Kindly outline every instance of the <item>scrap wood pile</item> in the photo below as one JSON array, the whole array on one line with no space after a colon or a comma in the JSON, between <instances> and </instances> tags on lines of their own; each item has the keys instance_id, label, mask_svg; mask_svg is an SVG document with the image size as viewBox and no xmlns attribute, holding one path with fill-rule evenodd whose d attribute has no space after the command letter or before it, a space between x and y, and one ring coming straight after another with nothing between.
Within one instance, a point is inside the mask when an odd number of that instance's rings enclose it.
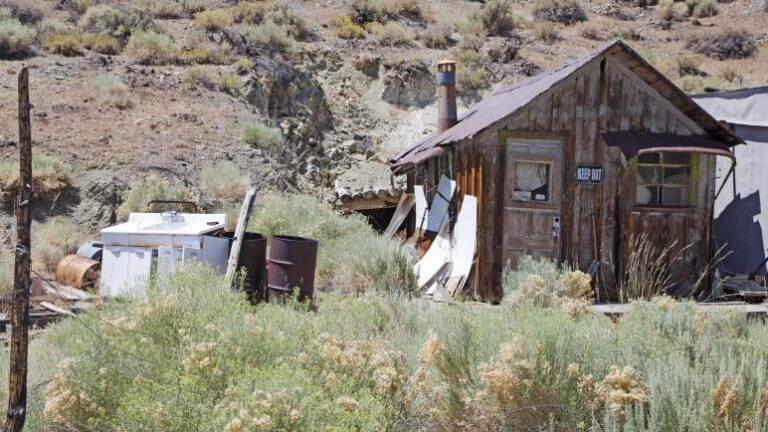
<instances>
[{"instance_id":1,"label":"scrap wood pile","mask_svg":"<svg viewBox=\"0 0 768 432\"><path fill-rule=\"evenodd\" d=\"M414 272L417 276L417 286L424 296L436 301L450 301L456 297L464 295L469 288L468 282L475 257L477 224L477 197L465 194L460 201L456 191L456 182L442 175L440 181L429 203L423 186L416 185L412 196L404 195L400 202L390 225L385 231L385 235L391 237L404 222L411 210L415 207L416 229L414 236L407 241L415 247Z\"/></svg>"}]
</instances>

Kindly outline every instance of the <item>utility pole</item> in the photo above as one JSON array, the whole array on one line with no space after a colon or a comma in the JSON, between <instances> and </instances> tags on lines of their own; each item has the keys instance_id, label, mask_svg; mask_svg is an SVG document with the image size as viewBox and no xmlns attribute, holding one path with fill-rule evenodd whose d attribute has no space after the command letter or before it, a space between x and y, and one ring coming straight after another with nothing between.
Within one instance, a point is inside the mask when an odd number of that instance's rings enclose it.
<instances>
[{"instance_id":1,"label":"utility pole","mask_svg":"<svg viewBox=\"0 0 768 432\"><path fill-rule=\"evenodd\" d=\"M21 432L25 423L26 411L28 356L28 342L31 248L31 221L29 208L32 182L32 153L29 94L29 72L27 67L23 67L18 78L19 110L19 141L20 163L19 188L15 207L17 231L15 255L14 285L11 316L11 324L12 330L10 347L9 397L6 421L4 427L5 432Z\"/></svg>"}]
</instances>

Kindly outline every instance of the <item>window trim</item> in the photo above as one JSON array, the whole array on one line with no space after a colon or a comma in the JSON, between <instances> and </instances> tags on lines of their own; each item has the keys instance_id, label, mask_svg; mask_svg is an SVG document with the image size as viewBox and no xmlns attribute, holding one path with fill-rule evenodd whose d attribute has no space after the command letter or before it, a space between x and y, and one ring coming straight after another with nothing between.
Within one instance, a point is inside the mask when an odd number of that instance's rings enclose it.
<instances>
[{"instance_id":1,"label":"window trim","mask_svg":"<svg viewBox=\"0 0 768 432\"><path fill-rule=\"evenodd\" d=\"M697 207L696 201L700 159L698 153L685 153L689 155L689 164L668 164L664 163L652 164L639 164L639 154L632 158L630 165L634 175L634 191L635 195L634 202L634 206L639 209L688 209ZM641 204L637 202L637 188L640 186L638 169L639 165L664 167L666 166L675 167L690 166L688 190L687 204L679 205L663 204L659 203ZM653 152L660 155L667 153L681 153L679 152ZM664 185L664 183L659 183L659 185ZM673 187L679 185L672 185Z\"/></svg>"}]
</instances>

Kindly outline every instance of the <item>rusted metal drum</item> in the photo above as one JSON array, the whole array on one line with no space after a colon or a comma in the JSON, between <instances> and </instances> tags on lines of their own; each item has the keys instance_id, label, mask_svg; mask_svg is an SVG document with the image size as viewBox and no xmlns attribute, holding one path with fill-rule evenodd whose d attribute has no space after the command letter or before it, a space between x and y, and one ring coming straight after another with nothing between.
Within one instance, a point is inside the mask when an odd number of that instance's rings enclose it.
<instances>
[{"instance_id":1,"label":"rusted metal drum","mask_svg":"<svg viewBox=\"0 0 768 432\"><path fill-rule=\"evenodd\" d=\"M247 273L245 289L248 294L249 300L253 303L266 299L266 272L267 238L260 233L246 232L241 247L240 256L238 261L237 270L245 269ZM222 232L221 236L227 238L231 239L235 236L233 232Z\"/></svg>"},{"instance_id":2,"label":"rusted metal drum","mask_svg":"<svg viewBox=\"0 0 768 432\"><path fill-rule=\"evenodd\" d=\"M270 300L291 293L295 287L299 289L299 300L312 300L314 291L314 282L317 259L318 241L314 239L291 236L274 236L271 241L270 254L268 264L268 295Z\"/></svg>"},{"instance_id":3,"label":"rusted metal drum","mask_svg":"<svg viewBox=\"0 0 768 432\"><path fill-rule=\"evenodd\" d=\"M72 254L64 257L59 263L56 270L56 281L62 284L80 289L86 289L94 287L100 279L100 262L92 259Z\"/></svg>"}]
</instances>

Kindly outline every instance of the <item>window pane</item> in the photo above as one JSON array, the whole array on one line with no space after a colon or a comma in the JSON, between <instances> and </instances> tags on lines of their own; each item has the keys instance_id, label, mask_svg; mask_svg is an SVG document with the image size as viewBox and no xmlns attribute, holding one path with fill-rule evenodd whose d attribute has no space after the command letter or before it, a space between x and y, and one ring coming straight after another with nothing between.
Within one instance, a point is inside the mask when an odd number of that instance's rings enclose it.
<instances>
[{"instance_id":1,"label":"window pane","mask_svg":"<svg viewBox=\"0 0 768 432\"><path fill-rule=\"evenodd\" d=\"M643 186L641 185L637 187L636 198L636 203L643 205L650 205L659 204L659 186Z\"/></svg>"},{"instance_id":2,"label":"window pane","mask_svg":"<svg viewBox=\"0 0 768 432\"><path fill-rule=\"evenodd\" d=\"M690 177L690 168L687 166L683 166L681 167L665 167L663 173L664 171L663 182L664 184L683 185L688 185Z\"/></svg>"},{"instance_id":3,"label":"window pane","mask_svg":"<svg viewBox=\"0 0 768 432\"><path fill-rule=\"evenodd\" d=\"M658 153L647 153L645 154L640 154L638 157L638 163L645 163L656 164L660 162L660 154Z\"/></svg>"},{"instance_id":4,"label":"window pane","mask_svg":"<svg viewBox=\"0 0 768 432\"><path fill-rule=\"evenodd\" d=\"M681 206L688 205L688 188L682 187L663 187L662 194L662 205L670 205Z\"/></svg>"},{"instance_id":5,"label":"window pane","mask_svg":"<svg viewBox=\"0 0 768 432\"><path fill-rule=\"evenodd\" d=\"M663 153L663 163L668 164L683 164L687 165L690 164L690 153Z\"/></svg>"},{"instance_id":6,"label":"window pane","mask_svg":"<svg viewBox=\"0 0 768 432\"><path fill-rule=\"evenodd\" d=\"M549 201L550 197L549 183L550 181L550 167L549 163L516 161L514 167L514 199L520 201L537 201L544 202Z\"/></svg>"},{"instance_id":7,"label":"window pane","mask_svg":"<svg viewBox=\"0 0 768 432\"><path fill-rule=\"evenodd\" d=\"M659 171L660 173L660 168L656 166L638 166L638 184L656 184L660 183L660 178Z\"/></svg>"}]
</instances>

